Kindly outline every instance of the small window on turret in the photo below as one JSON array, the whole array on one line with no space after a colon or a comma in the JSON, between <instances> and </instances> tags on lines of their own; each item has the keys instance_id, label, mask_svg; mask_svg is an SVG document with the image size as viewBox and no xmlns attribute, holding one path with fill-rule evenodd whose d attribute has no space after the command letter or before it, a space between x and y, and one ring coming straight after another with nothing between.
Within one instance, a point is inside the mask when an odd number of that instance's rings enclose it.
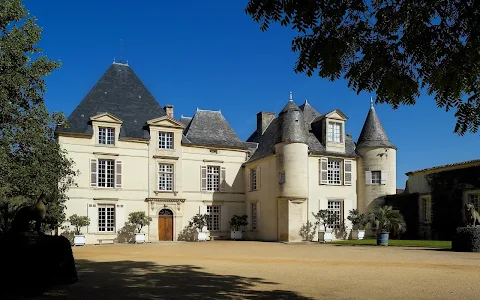
<instances>
[{"instance_id":1,"label":"small window on turret","mask_svg":"<svg viewBox=\"0 0 480 300\"><path fill-rule=\"evenodd\" d=\"M372 184L380 184L381 182L381 171L373 171L371 172L372 176Z\"/></svg>"},{"instance_id":2,"label":"small window on turret","mask_svg":"<svg viewBox=\"0 0 480 300\"><path fill-rule=\"evenodd\" d=\"M285 182L285 172L280 172L279 175L279 184L284 184Z\"/></svg>"}]
</instances>

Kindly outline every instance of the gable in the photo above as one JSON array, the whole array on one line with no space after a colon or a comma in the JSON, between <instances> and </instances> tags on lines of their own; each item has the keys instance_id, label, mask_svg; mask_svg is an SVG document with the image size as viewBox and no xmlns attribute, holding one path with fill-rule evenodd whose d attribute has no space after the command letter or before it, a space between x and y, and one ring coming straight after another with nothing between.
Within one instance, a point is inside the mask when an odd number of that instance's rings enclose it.
<instances>
[{"instance_id":1,"label":"gable","mask_svg":"<svg viewBox=\"0 0 480 300\"><path fill-rule=\"evenodd\" d=\"M348 119L348 117L342 112L338 109L336 109L328 113L324 116L326 118L338 120L340 120L344 121Z\"/></svg>"},{"instance_id":2,"label":"gable","mask_svg":"<svg viewBox=\"0 0 480 300\"><path fill-rule=\"evenodd\" d=\"M182 123L168 116L165 116L158 118L147 121L147 124L151 126L166 127L183 129L185 125Z\"/></svg>"},{"instance_id":3,"label":"gable","mask_svg":"<svg viewBox=\"0 0 480 300\"><path fill-rule=\"evenodd\" d=\"M91 122L92 121L104 122L111 123L122 124L123 122L121 119L117 117L112 114L108 113L103 113L90 117Z\"/></svg>"}]
</instances>

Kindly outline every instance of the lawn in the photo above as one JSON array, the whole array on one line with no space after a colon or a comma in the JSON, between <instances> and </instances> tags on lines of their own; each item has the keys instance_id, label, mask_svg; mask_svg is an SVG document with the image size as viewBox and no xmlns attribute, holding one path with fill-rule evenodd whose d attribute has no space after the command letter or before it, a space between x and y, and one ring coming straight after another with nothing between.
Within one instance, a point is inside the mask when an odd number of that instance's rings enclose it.
<instances>
[{"instance_id":1,"label":"lawn","mask_svg":"<svg viewBox=\"0 0 480 300\"><path fill-rule=\"evenodd\" d=\"M389 240L388 243L389 246L408 247L419 247L432 248L436 248L451 249L451 241L424 240ZM373 246L377 244L375 239L365 239L363 240L341 240L329 242L329 244L357 245Z\"/></svg>"}]
</instances>

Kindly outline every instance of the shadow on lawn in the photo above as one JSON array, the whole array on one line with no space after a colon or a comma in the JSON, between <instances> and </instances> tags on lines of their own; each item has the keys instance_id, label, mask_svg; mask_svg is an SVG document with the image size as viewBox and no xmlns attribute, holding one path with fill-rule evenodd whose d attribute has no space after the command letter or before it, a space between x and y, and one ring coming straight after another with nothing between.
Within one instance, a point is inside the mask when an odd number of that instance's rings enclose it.
<instances>
[{"instance_id":1,"label":"shadow on lawn","mask_svg":"<svg viewBox=\"0 0 480 300\"><path fill-rule=\"evenodd\" d=\"M255 284L270 285L278 285L273 282L268 282L260 278L252 278L229 275L219 275L206 272L200 267L189 265L171 265L167 266L159 265L148 262L119 261L111 262L95 262L87 260L77 260L76 264L79 277L79 282L72 285L49 291L37 299L173 299L296 299L311 299L290 291L277 290L265 291L257 291L252 289Z\"/></svg>"}]
</instances>

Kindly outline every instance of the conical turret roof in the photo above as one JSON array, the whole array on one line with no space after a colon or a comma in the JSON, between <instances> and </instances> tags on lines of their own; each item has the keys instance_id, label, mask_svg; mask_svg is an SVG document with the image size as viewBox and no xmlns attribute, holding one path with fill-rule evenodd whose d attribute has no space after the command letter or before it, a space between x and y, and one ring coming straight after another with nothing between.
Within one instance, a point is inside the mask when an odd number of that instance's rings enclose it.
<instances>
[{"instance_id":1,"label":"conical turret roof","mask_svg":"<svg viewBox=\"0 0 480 300\"><path fill-rule=\"evenodd\" d=\"M389 139L372 104L367 116L356 146L356 150L357 149L372 147L396 148L389 140Z\"/></svg>"},{"instance_id":2,"label":"conical turret roof","mask_svg":"<svg viewBox=\"0 0 480 300\"><path fill-rule=\"evenodd\" d=\"M279 143L284 142L295 143L307 143L307 135L303 113L291 98L279 114L278 119L278 132L276 142Z\"/></svg>"}]
</instances>

